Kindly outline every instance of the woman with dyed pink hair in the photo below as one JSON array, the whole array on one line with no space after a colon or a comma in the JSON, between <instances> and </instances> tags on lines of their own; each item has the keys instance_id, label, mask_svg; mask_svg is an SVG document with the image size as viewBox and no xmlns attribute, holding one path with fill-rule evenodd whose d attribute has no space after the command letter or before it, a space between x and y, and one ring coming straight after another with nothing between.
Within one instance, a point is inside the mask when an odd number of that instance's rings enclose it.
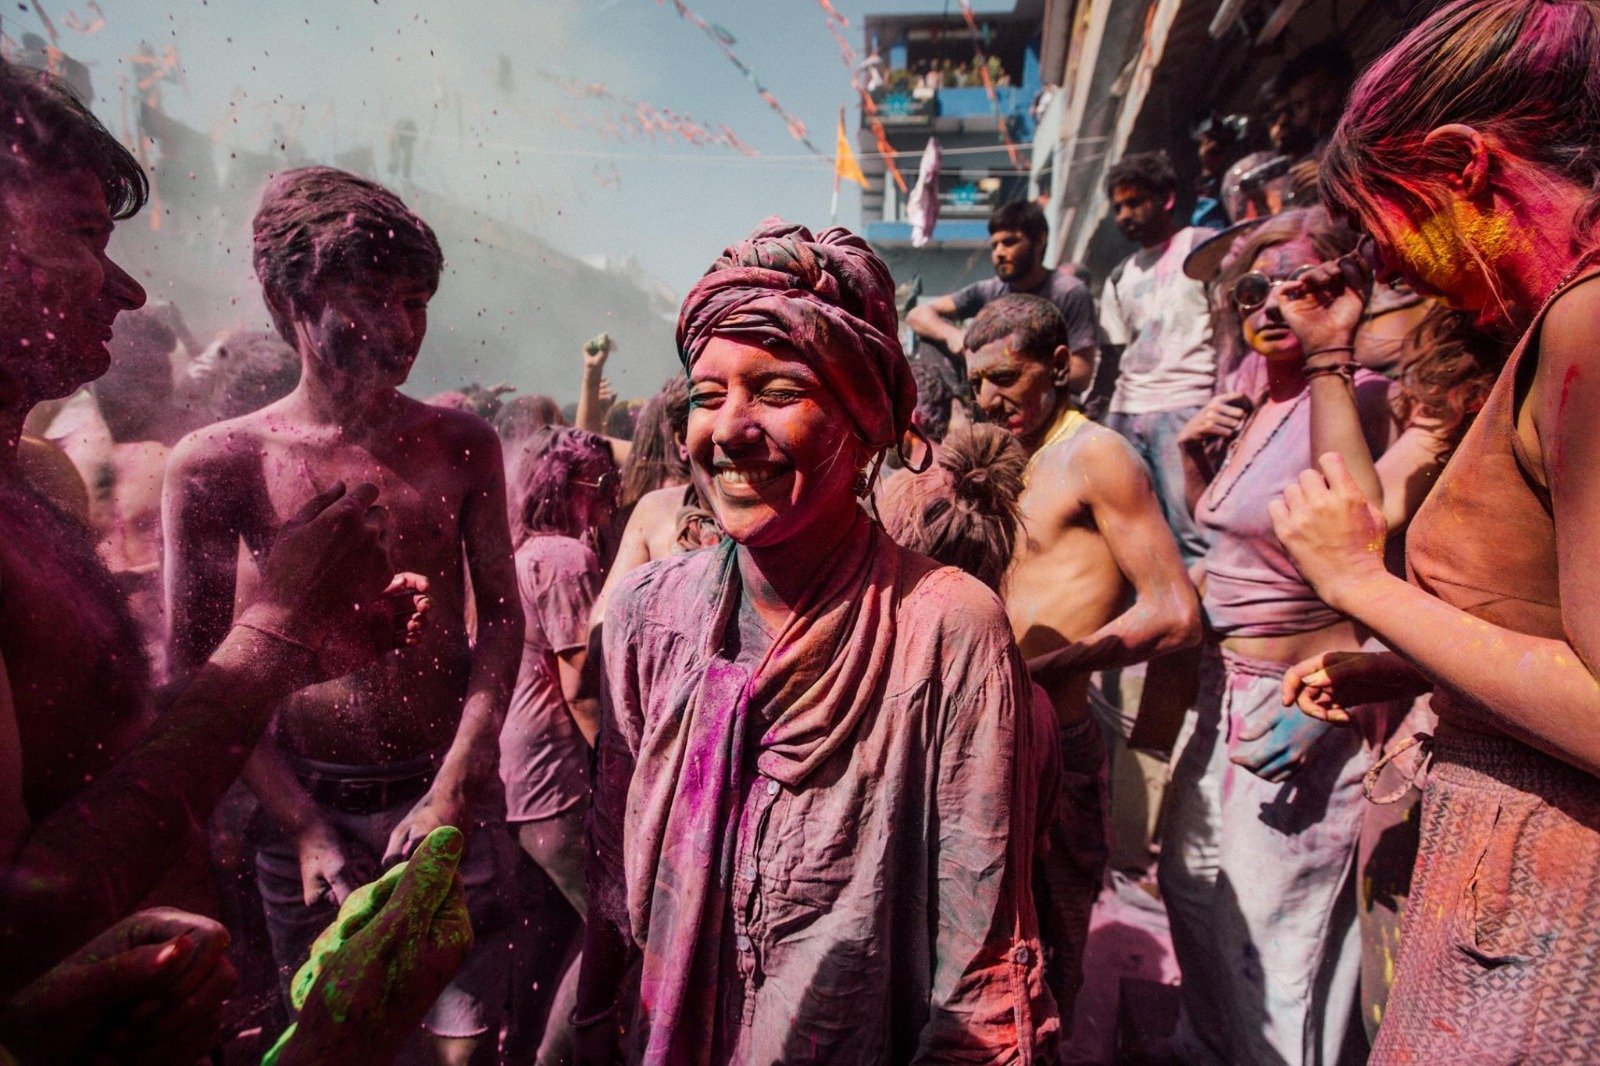
<instances>
[{"instance_id":1,"label":"woman with dyed pink hair","mask_svg":"<svg viewBox=\"0 0 1600 1066\"><path fill-rule=\"evenodd\" d=\"M1439 719L1424 796L1420 848L1393 988L1372 1062L1582 1062L1594 1056L1594 1016L1600 1004L1600 574L1593 555L1600 519L1599 258L1593 233L1600 201L1600 6L1596 0L1458 0L1429 17L1362 75L1322 164L1324 200L1372 234L1384 259L1420 291L1522 331L1522 339L1408 533L1409 584L1384 570L1385 523L1342 461L1327 454L1274 504L1274 527L1321 598L1376 633L1392 653L1324 655L1295 667L1284 680L1284 698L1316 717L1342 721L1352 705L1431 689ZM1338 304L1344 284L1334 265L1301 279L1306 303ZM1336 315L1309 310L1297 326L1309 347L1341 344Z\"/></svg>"},{"instance_id":2,"label":"woman with dyed pink hair","mask_svg":"<svg viewBox=\"0 0 1600 1066\"><path fill-rule=\"evenodd\" d=\"M723 254L686 298L677 335L691 390L687 445L695 484L729 538L719 546L652 562L627 575L609 604L603 641L610 698L601 733L589 884L590 912L577 1027L611 1037L626 1025L629 1061L684 1063L961 1061L975 1063L1050 1061L1059 1027L1044 979L1030 880L1037 803L1028 684L999 599L975 579L899 547L862 509L879 460L908 430L916 391L897 336L891 276L864 241L842 230L811 232L775 219ZM601 936L636 945L641 961L638 1008L623 1016Z\"/></svg>"}]
</instances>

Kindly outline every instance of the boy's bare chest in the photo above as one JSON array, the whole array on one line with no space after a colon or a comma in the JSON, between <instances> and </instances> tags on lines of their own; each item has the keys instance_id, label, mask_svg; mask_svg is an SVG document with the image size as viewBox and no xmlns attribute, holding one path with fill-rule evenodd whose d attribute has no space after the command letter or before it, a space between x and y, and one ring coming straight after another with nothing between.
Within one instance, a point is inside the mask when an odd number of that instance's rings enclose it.
<instances>
[{"instance_id":1,"label":"boy's bare chest","mask_svg":"<svg viewBox=\"0 0 1600 1066\"><path fill-rule=\"evenodd\" d=\"M301 509L312 497L340 480L349 486L368 481L379 489L378 506L383 507L397 564L404 562L400 556L446 550L453 556L459 550L461 519L468 487L467 468L437 447L400 447L312 446L292 444L267 446L261 453L260 472L266 513L260 516L263 527L274 528Z\"/></svg>"}]
</instances>

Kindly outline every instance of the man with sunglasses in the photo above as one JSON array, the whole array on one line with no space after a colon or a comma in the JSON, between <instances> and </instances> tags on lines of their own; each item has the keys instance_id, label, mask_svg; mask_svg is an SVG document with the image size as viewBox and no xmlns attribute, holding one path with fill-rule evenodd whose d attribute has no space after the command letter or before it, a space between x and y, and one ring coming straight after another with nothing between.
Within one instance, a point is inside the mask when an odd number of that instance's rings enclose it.
<instances>
[{"instance_id":1,"label":"man with sunglasses","mask_svg":"<svg viewBox=\"0 0 1600 1066\"><path fill-rule=\"evenodd\" d=\"M174 448L163 490L171 669L178 677L199 666L230 625L237 589L257 583L257 562L283 518L332 482L372 482L389 520L388 543L397 564L428 577L433 625L419 644L289 696L243 774L268 817L269 830L256 852L256 868L275 959L286 982L350 892L411 852L435 828L454 825L469 838L459 869L479 944L425 1020L443 1063L466 1063L483 1034L494 1031L504 994L506 952L493 935L506 916L498 900L500 832L483 830L505 820L496 768L498 741L520 659L524 625L511 549L501 451L494 429L474 415L422 404L400 393L422 345L443 259L433 231L388 189L344 171L317 167L287 171L269 180L254 220L254 264L276 329L300 353L303 375L292 394L256 412L195 431ZM469 643L466 619L469 576L477 638Z\"/></svg>"},{"instance_id":2,"label":"man with sunglasses","mask_svg":"<svg viewBox=\"0 0 1600 1066\"><path fill-rule=\"evenodd\" d=\"M1140 247L1111 273L1103 292L1099 322L1111 344L1124 346L1107 424L1131 442L1149 468L1158 500L1186 563L1196 562L1206 551L1206 539L1185 506L1183 468L1176 435L1211 397L1215 387L1216 356L1205 286L1185 276L1182 265L1193 249L1211 236L1213 231L1191 227L1179 229L1175 219L1177 180L1169 160L1162 152L1126 156L1109 171L1106 187L1118 229Z\"/></svg>"}]
</instances>

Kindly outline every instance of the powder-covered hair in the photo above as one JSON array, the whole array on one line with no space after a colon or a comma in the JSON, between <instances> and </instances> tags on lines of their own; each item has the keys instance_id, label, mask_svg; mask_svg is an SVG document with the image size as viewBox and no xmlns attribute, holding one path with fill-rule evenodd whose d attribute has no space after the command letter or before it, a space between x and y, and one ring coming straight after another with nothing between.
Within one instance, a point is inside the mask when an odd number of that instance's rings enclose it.
<instances>
[{"instance_id":1,"label":"powder-covered hair","mask_svg":"<svg viewBox=\"0 0 1600 1066\"><path fill-rule=\"evenodd\" d=\"M1437 304L1402 342L1399 377L1401 389L1397 413L1403 424L1416 413L1444 424L1446 441L1451 450L1458 445L1489 394L1510 353L1510 343L1477 327L1469 315Z\"/></svg>"},{"instance_id":2,"label":"powder-covered hair","mask_svg":"<svg viewBox=\"0 0 1600 1066\"><path fill-rule=\"evenodd\" d=\"M1028 455L1010 434L997 427L982 424L951 432L938 449L935 463L923 474L897 476L885 486L878 506L886 531L898 543L946 565L957 567L997 591L1012 556L1021 519L1019 505Z\"/></svg>"},{"instance_id":3,"label":"powder-covered hair","mask_svg":"<svg viewBox=\"0 0 1600 1066\"><path fill-rule=\"evenodd\" d=\"M585 471L600 471L616 478L616 468L607 439L587 431L567 426L545 426L524 441L508 472L508 499L512 516L513 541L519 545L533 534L556 534L579 540L592 531L586 528L575 504L579 488L572 483L584 479Z\"/></svg>"},{"instance_id":4,"label":"powder-covered hair","mask_svg":"<svg viewBox=\"0 0 1600 1066\"><path fill-rule=\"evenodd\" d=\"M1213 331L1219 350L1219 380L1224 380L1235 371L1248 351L1242 336L1242 320L1233 302L1233 289L1238 280L1251 271L1256 259L1269 249L1305 238L1321 261L1333 260L1354 250L1360 238L1348 225L1332 219L1324 209L1315 207L1289 210L1271 218L1246 236L1229 253L1211 291Z\"/></svg>"},{"instance_id":5,"label":"powder-covered hair","mask_svg":"<svg viewBox=\"0 0 1600 1066\"><path fill-rule=\"evenodd\" d=\"M1439 144L1424 145L1430 131L1453 122L1468 125L1504 146L1509 153L1594 193L1582 224L1592 229L1600 214L1600 0L1456 0L1427 17L1360 76L1321 163L1323 203L1381 238L1393 230L1375 197L1382 197L1424 218L1444 206L1443 176L1462 164Z\"/></svg>"},{"instance_id":6,"label":"powder-covered hair","mask_svg":"<svg viewBox=\"0 0 1600 1066\"><path fill-rule=\"evenodd\" d=\"M0 61L0 183L26 183L31 175L88 170L102 187L112 220L122 221L142 210L149 197L149 180L137 161L58 77Z\"/></svg>"},{"instance_id":7,"label":"powder-covered hair","mask_svg":"<svg viewBox=\"0 0 1600 1066\"><path fill-rule=\"evenodd\" d=\"M392 192L377 183L339 169L319 166L296 169L276 174L266 183L253 224L253 265L265 292L289 309L309 298L326 278L361 271L419 279L431 290L437 288L443 265L443 255L433 230ZM285 339L294 344L292 324L274 308L274 323Z\"/></svg>"},{"instance_id":8,"label":"powder-covered hair","mask_svg":"<svg viewBox=\"0 0 1600 1066\"><path fill-rule=\"evenodd\" d=\"M680 373L669 378L658 393L645 402L639 412L633 435L632 447L622 470L620 507L630 507L646 494L673 483L682 484L689 480L689 469L679 453L673 434L687 437L688 385L686 376Z\"/></svg>"},{"instance_id":9,"label":"powder-covered hair","mask_svg":"<svg viewBox=\"0 0 1600 1066\"><path fill-rule=\"evenodd\" d=\"M1057 348L1068 345L1068 329L1063 315L1053 302L1037 296L1012 293L988 303L978 314L966 332L964 345L974 352L987 345L1014 335L1017 339L1018 353L1042 362L1050 362Z\"/></svg>"},{"instance_id":10,"label":"powder-covered hair","mask_svg":"<svg viewBox=\"0 0 1600 1066\"><path fill-rule=\"evenodd\" d=\"M503 403L494 420L494 424L509 455L511 446L519 443L541 428L552 425L559 426L566 425L559 406L553 398L545 395L521 395L510 398Z\"/></svg>"}]
</instances>

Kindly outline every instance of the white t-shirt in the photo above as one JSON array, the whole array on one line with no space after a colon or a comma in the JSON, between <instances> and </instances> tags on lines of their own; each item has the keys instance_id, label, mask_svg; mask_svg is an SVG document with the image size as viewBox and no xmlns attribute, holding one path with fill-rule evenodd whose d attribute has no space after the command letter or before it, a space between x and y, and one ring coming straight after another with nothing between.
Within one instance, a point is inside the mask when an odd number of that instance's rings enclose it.
<instances>
[{"instance_id":1,"label":"white t-shirt","mask_svg":"<svg viewBox=\"0 0 1600 1066\"><path fill-rule=\"evenodd\" d=\"M1194 247L1213 235L1213 231L1191 227L1179 231L1163 247L1143 248L1130 257L1105 286L1101 307L1101 325L1111 344L1124 346L1115 391L1110 408L1113 413L1144 414L1201 406L1211 398L1215 389L1216 359L1205 286L1183 274L1183 263Z\"/></svg>"}]
</instances>

